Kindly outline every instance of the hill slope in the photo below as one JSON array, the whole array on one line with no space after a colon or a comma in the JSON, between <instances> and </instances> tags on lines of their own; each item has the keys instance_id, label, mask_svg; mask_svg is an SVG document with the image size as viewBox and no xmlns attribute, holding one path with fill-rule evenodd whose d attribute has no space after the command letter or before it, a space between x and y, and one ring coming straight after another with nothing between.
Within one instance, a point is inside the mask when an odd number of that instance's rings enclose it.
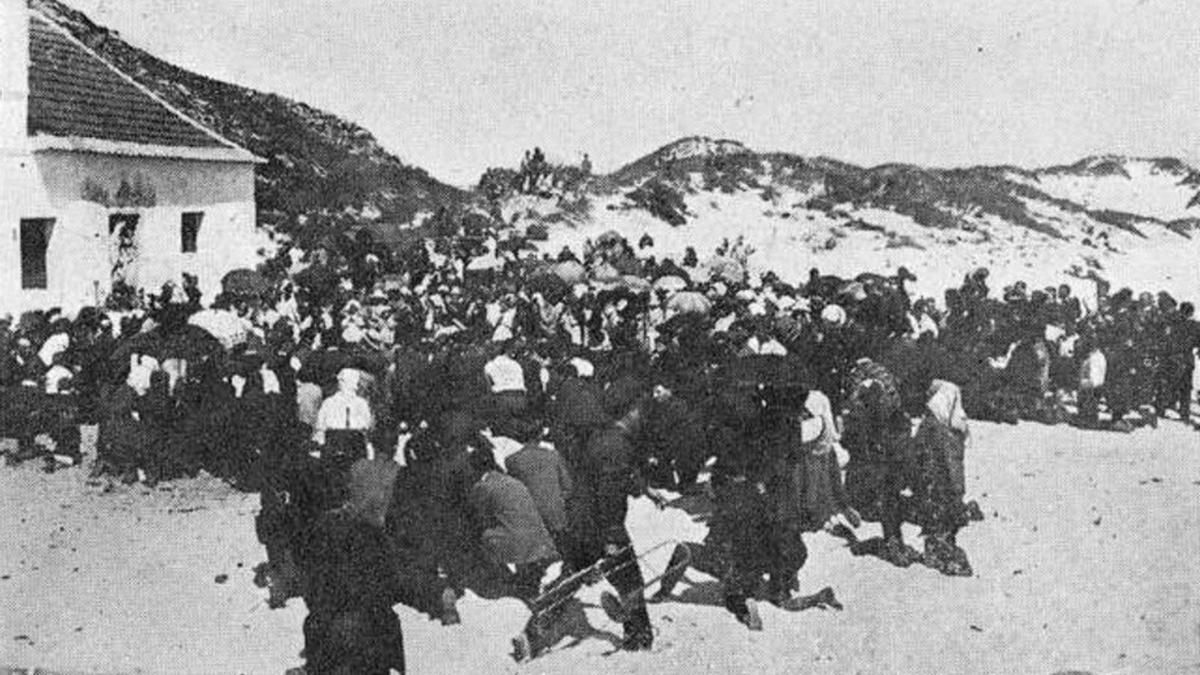
<instances>
[{"instance_id":1,"label":"hill slope","mask_svg":"<svg viewBox=\"0 0 1200 675\"><path fill-rule=\"evenodd\" d=\"M1179 160L1093 157L1069 166L1030 170L1005 165L942 169L897 164L866 168L823 157L809 158L782 152L758 153L735 141L693 137L676 141L568 194L510 195L499 205L507 221L551 223L547 250L581 245L583 240L613 229L635 241L648 232L656 242L655 254L678 256L690 245L703 257L723 239L741 237L757 251L750 260L762 269L775 269L783 278L803 279L812 265L831 273L892 270L904 264L921 276L919 290L936 295L976 266L990 266L1001 283L1024 279L1039 285L1070 282L1092 292L1092 277L1140 289L1166 289L1191 297L1200 289L1200 273L1192 262L1200 251L1200 206L1191 202L1200 174Z\"/></svg>"},{"instance_id":2,"label":"hill slope","mask_svg":"<svg viewBox=\"0 0 1200 675\"><path fill-rule=\"evenodd\" d=\"M300 102L208 78L175 66L126 43L119 34L92 22L86 15L56 0L30 0L30 6L43 12L134 79L188 115L268 161L258 169L257 199L260 221L287 230L301 217L346 213L406 221L419 211L430 211L465 197L459 190L435 180L422 169L409 166L383 148L365 128Z\"/></svg>"}]
</instances>

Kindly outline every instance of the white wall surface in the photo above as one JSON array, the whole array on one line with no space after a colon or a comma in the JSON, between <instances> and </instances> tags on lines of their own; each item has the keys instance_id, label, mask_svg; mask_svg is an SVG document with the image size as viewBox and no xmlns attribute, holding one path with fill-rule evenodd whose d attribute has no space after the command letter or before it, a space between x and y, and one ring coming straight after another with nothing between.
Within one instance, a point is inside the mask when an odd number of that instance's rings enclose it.
<instances>
[{"instance_id":1,"label":"white wall surface","mask_svg":"<svg viewBox=\"0 0 1200 675\"><path fill-rule=\"evenodd\" d=\"M19 151L25 146L27 110L29 48L28 35L29 13L26 0L0 0L0 156L10 154L14 149Z\"/></svg>"},{"instance_id":2,"label":"white wall surface","mask_svg":"<svg viewBox=\"0 0 1200 675\"><path fill-rule=\"evenodd\" d=\"M179 282L183 272L198 275L207 301L219 290L220 277L230 269L254 265L257 238L255 230L254 166L250 164L147 158L60 151L40 151L30 156L0 156L0 313L15 313L29 308L59 306L69 310L101 300L111 287L111 265L108 223L111 213L136 213L139 217L137 239L138 257L128 276L140 286L154 291L166 281ZM48 252L48 289L38 291L20 289L19 223L22 218L56 218ZM191 210L205 213L195 254L181 253L181 215Z\"/></svg>"}]
</instances>

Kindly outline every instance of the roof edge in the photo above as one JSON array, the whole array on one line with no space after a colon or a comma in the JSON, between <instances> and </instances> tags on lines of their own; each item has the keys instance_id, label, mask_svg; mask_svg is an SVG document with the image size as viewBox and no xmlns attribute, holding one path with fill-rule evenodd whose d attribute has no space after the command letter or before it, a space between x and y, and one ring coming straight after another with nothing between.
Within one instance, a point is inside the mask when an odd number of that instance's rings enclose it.
<instances>
[{"instance_id":1,"label":"roof edge","mask_svg":"<svg viewBox=\"0 0 1200 675\"><path fill-rule=\"evenodd\" d=\"M239 147L204 147L159 145L97 139L84 137L72 136L67 137L44 134L37 134L28 138L32 151L58 151L188 160L198 161L263 164L267 161Z\"/></svg>"},{"instance_id":2,"label":"roof edge","mask_svg":"<svg viewBox=\"0 0 1200 675\"><path fill-rule=\"evenodd\" d=\"M160 105L174 115L220 143L230 148L244 153L261 162L265 162L237 144L186 114L172 105L136 80L78 38L54 18L37 8L30 7L29 11L48 23L80 48L84 50L119 77L123 79L146 96Z\"/></svg>"}]
</instances>

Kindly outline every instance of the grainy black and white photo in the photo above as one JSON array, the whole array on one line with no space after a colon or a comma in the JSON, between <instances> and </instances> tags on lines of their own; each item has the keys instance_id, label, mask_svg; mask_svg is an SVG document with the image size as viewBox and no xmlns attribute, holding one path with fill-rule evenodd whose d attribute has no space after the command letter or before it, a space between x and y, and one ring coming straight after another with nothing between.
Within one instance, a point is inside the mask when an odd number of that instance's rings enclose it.
<instances>
[{"instance_id":1,"label":"grainy black and white photo","mask_svg":"<svg viewBox=\"0 0 1200 675\"><path fill-rule=\"evenodd\" d=\"M0 0L0 675L777 674L1200 675L1200 320L1200 4L1192 0L542 0Z\"/></svg>"}]
</instances>

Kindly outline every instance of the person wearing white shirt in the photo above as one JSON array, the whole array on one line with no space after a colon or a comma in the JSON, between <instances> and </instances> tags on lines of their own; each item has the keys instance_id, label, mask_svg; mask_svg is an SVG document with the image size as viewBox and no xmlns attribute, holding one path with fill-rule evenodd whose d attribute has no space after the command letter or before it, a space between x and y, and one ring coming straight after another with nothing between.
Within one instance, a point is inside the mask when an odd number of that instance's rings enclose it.
<instances>
[{"instance_id":1,"label":"person wearing white shirt","mask_svg":"<svg viewBox=\"0 0 1200 675\"><path fill-rule=\"evenodd\" d=\"M1088 340L1078 347L1085 355L1080 365L1077 398L1078 404L1077 423L1084 428L1095 428L1099 423L1099 403L1105 392L1108 365L1106 357L1094 340Z\"/></svg>"},{"instance_id":2,"label":"person wearing white shirt","mask_svg":"<svg viewBox=\"0 0 1200 675\"><path fill-rule=\"evenodd\" d=\"M315 430L320 409L323 403L323 391L319 385L299 378L303 364L297 357L291 357L290 366L296 376L296 395L297 417L299 422L310 430Z\"/></svg>"},{"instance_id":3,"label":"person wearing white shirt","mask_svg":"<svg viewBox=\"0 0 1200 675\"><path fill-rule=\"evenodd\" d=\"M38 353L39 359L48 367L52 365L54 361L54 357L63 352L70 346L70 339L67 333L63 332L57 332L46 339Z\"/></svg>"},{"instance_id":4,"label":"person wearing white shirt","mask_svg":"<svg viewBox=\"0 0 1200 675\"><path fill-rule=\"evenodd\" d=\"M63 364L61 359L55 357L53 364L44 376L45 384L45 393L49 395L65 394L69 393L70 383L75 374L70 368Z\"/></svg>"},{"instance_id":5,"label":"person wearing white shirt","mask_svg":"<svg viewBox=\"0 0 1200 675\"><path fill-rule=\"evenodd\" d=\"M484 371L490 384L493 393L498 393L514 391L524 393L526 389L523 369L520 363L513 358L509 353L502 352L484 365Z\"/></svg>"},{"instance_id":6,"label":"person wearing white shirt","mask_svg":"<svg viewBox=\"0 0 1200 675\"><path fill-rule=\"evenodd\" d=\"M514 357L516 353L515 343L510 342L506 350L499 353L486 364L483 369L491 389L488 409L491 429L495 435L509 436L514 432L513 425L521 422L528 411L528 404L524 368Z\"/></svg>"},{"instance_id":7,"label":"person wearing white shirt","mask_svg":"<svg viewBox=\"0 0 1200 675\"><path fill-rule=\"evenodd\" d=\"M322 453L331 457L353 460L373 457L373 451L368 440L368 433L375 425L369 402L357 392L361 375L359 371L347 368L338 373L338 391L325 400L318 411L312 439L323 448Z\"/></svg>"}]
</instances>

